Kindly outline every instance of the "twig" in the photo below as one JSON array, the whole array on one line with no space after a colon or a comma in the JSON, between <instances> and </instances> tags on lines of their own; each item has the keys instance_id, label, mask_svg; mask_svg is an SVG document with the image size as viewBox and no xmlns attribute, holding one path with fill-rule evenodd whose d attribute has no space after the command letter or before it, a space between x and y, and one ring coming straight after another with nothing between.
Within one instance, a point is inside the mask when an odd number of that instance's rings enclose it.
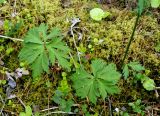
<instances>
[{"instance_id":1,"label":"twig","mask_svg":"<svg viewBox=\"0 0 160 116\"><path fill-rule=\"evenodd\" d=\"M75 48L76 48L78 58L79 60L80 65L81 64L81 60L79 51L77 46L76 43L73 30L74 26L79 22L81 21L78 19L72 19L77 21L73 22L75 21L72 21L72 26L71 24L70 30L73 40Z\"/></svg>"},{"instance_id":2,"label":"twig","mask_svg":"<svg viewBox=\"0 0 160 116\"><path fill-rule=\"evenodd\" d=\"M65 114L72 115L70 114L75 114L77 113L69 112L58 111L56 112L51 112L47 114L45 114L45 116L53 114Z\"/></svg>"},{"instance_id":3,"label":"twig","mask_svg":"<svg viewBox=\"0 0 160 116\"><path fill-rule=\"evenodd\" d=\"M13 114L13 115L17 116L19 115L15 112L14 112L7 110L4 109L3 111L7 113ZM3 116L7 116L9 115L5 115Z\"/></svg>"},{"instance_id":4,"label":"twig","mask_svg":"<svg viewBox=\"0 0 160 116\"><path fill-rule=\"evenodd\" d=\"M1 95L0 94L0 98L3 104L5 103Z\"/></svg>"},{"instance_id":5,"label":"twig","mask_svg":"<svg viewBox=\"0 0 160 116\"><path fill-rule=\"evenodd\" d=\"M40 111L40 112L44 112L50 110L54 110L60 108L55 106L54 107L48 108Z\"/></svg>"},{"instance_id":6,"label":"twig","mask_svg":"<svg viewBox=\"0 0 160 116\"><path fill-rule=\"evenodd\" d=\"M5 103L6 99L5 102L0 94L0 96L1 100L3 104L2 108L1 106L0 115L1 115L5 105Z\"/></svg>"},{"instance_id":7,"label":"twig","mask_svg":"<svg viewBox=\"0 0 160 116\"><path fill-rule=\"evenodd\" d=\"M15 0L14 5L14 13L16 13L16 8L17 0Z\"/></svg>"},{"instance_id":8,"label":"twig","mask_svg":"<svg viewBox=\"0 0 160 116\"><path fill-rule=\"evenodd\" d=\"M109 109L109 112L110 116L112 116L112 113L111 102L108 96Z\"/></svg>"},{"instance_id":9,"label":"twig","mask_svg":"<svg viewBox=\"0 0 160 116\"><path fill-rule=\"evenodd\" d=\"M155 89L160 89L160 87L155 87Z\"/></svg>"},{"instance_id":10,"label":"twig","mask_svg":"<svg viewBox=\"0 0 160 116\"><path fill-rule=\"evenodd\" d=\"M50 87L48 90L48 109L50 108L49 104L50 96ZM49 114L49 110L48 111Z\"/></svg>"},{"instance_id":11,"label":"twig","mask_svg":"<svg viewBox=\"0 0 160 116\"><path fill-rule=\"evenodd\" d=\"M23 106L25 109L26 107L26 106L20 98L16 96L19 101Z\"/></svg>"},{"instance_id":12,"label":"twig","mask_svg":"<svg viewBox=\"0 0 160 116\"><path fill-rule=\"evenodd\" d=\"M18 97L16 96L19 101L23 106L25 109L26 107L26 106L22 100ZM32 112L32 116L35 116L33 114Z\"/></svg>"},{"instance_id":13,"label":"twig","mask_svg":"<svg viewBox=\"0 0 160 116\"><path fill-rule=\"evenodd\" d=\"M159 95L157 90L155 90L155 94L158 99L159 97Z\"/></svg>"},{"instance_id":14,"label":"twig","mask_svg":"<svg viewBox=\"0 0 160 116\"><path fill-rule=\"evenodd\" d=\"M18 41L22 41L20 42L24 41L24 40L16 38L8 37L9 36L0 35L0 38L11 39L9 40Z\"/></svg>"},{"instance_id":15,"label":"twig","mask_svg":"<svg viewBox=\"0 0 160 116\"><path fill-rule=\"evenodd\" d=\"M40 111L40 112L44 112L50 110L54 110L60 108L56 106L54 106ZM71 106L81 106L78 104L74 104Z\"/></svg>"},{"instance_id":16,"label":"twig","mask_svg":"<svg viewBox=\"0 0 160 116\"><path fill-rule=\"evenodd\" d=\"M153 110L158 111L160 111L160 109L156 108L153 108Z\"/></svg>"}]
</instances>

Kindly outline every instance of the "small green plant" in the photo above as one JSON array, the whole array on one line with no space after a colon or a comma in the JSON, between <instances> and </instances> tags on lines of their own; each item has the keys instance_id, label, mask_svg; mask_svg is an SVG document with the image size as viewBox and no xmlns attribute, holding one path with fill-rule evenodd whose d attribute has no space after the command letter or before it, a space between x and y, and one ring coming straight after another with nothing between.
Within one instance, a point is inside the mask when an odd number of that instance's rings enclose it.
<instances>
[{"instance_id":1,"label":"small green plant","mask_svg":"<svg viewBox=\"0 0 160 116\"><path fill-rule=\"evenodd\" d=\"M84 104L80 107L82 107L82 111L85 115L86 116L90 116L90 114L87 109L88 106L85 104Z\"/></svg>"},{"instance_id":2,"label":"small green plant","mask_svg":"<svg viewBox=\"0 0 160 116\"><path fill-rule=\"evenodd\" d=\"M58 104L61 110L66 112L70 112L71 111L71 107L72 107L74 103L72 99L69 99L65 100L66 94L65 94L58 90L56 90L54 96L53 95L52 100L57 104Z\"/></svg>"},{"instance_id":3,"label":"small green plant","mask_svg":"<svg viewBox=\"0 0 160 116\"><path fill-rule=\"evenodd\" d=\"M32 114L32 110L30 106L26 106L25 108L25 112L20 112L20 114L18 115L23 116L31 116Z\"/></svg>"},{"instance_id":4,"label":"small green plant","mask_svg":"<svg viewBox=\"0 0 160 116\"><path fill-rule=\"evenodd\" d=\"M64 93L65 94L69 93L71 90L70 85L69 87L68 82L66 76L67 75L64 71L62 74L63 80L61 80L60 85L58 88L58 90Z\"/></svg>"},{"instance_id":5,"label":"small green plant","mask_svg":"<svg viewBox=\"0 0 160 116\"><path fill-rule=\"evenodd\" d=\"M23 20L21 20L14 24L14 23L8 20L5 20L4 23L3 28L5 32L5 35L8 36L13 36L19 33L24 24L23 25Z\"/></svg>"},{"instance_id":6,"label":"small green plant","mask_svg":"<svg viewBox=\"0 0 160 116\"><path fill-rule=\"evenodd\" d=\"M33 71L33 77L35 77L40 76L43 71L49 73L49 68L50 62L54 65L57 58L59 64L63 67L67 69L70 69L70 64L67 60L68 55L67 55L70 49L68 48L64 42L62 42L62 36L58 28L53 28L49 35L47 32L48 26L44 25L46 24L42 24L38 27L36 27L32 29L30 29L26 36L25 36L23 44L23 47L19 54L20 60L23 61L27 61L27 62L31 67L31 68Z\"/></svg>"},{"instance_id":7,"label":"small green plant","mask_svg":"<svg viewBox=\"0 0 160 116\"><path fill-rule=\"evenodd\" d=\"M138 80L140 80L144 88L149 91L154 90L156 88L154 80L149 78L149 77L144 74L139 73L135 75L135 78Z\"/></svg>"},{"instance_id":8,"label":"small green plant","mask_svg":"<svg viewBox=\"0 0 160 116\"><path fill-rule=\"evenodd\" d=\"M144 116L145 112L143 111L144 107L145 106L141 105L141 100L139 98L136 102L130 103L127 105L131 106L134 112L139 114L143 116Z\"/></svg>"},{"instance_id":9,"label":"small green plant","mask_svg":"<svg viewBox=\"0 0 160 116\"><path fill-rule=\"evenodd\" d=\"M5 3L7 1L5 0L0 0L0 4Z\"/></svg>"},{"instance_id":10,"label":"small green plant","mask_svg":"<svg viewBox=\"0 0 160 116\"><path fill-rule=\"evenodd\" d=\"M155 51L157 52L160 52L160 43L159 41L155 47Z\"/></svg>"},{"instance_id":11,"label":"small green plant","mask_svg":"<svg viewBox=\"0 0 160 116\"><path fill-rule=\"evenodd\" d=\"M92 61L91 68L92 72L88 73L88 72L81 68L76 70L76 73L72 75L73 87L75 88L77 95L81 97L82 98L88 97L91 102L95 104L97 100L97 97L101 97L100 96L104 99L110 94L119 93L120 91L118 87L116 85L119 80L121 76L121 74L120 73L116 71L116 67L115 64L112 63L107 65L108 64L104 61L100 59L97 59Z\"/></svg>"},{"instance_id":12,"label":"small green plant","mask_svg":"<svg viewBox=\"0 0 160 116\"><path fill-rule=\"evenodd\" d=\"M145 71L145 69L140 63L136 62L130 62L129 64L125 64L124 68L123 69L123 73L124 79L127 79L129 76L131 71L133 75L135 80L140 81L141 81L142 84L145 89L149 91L152 90L153 90L157 87L155 87L155 83L153 79L151 79L147 76L144 74L142 74L142 71Z\"/></svg>"},{"instance_id":13,"label":"small green plant","mask_svg":"<svg viewBox=\"0 0 160 116\"><path fill-rule=\"evenodd\" d=\"M134 39L134 35L136 30L136 26L137 27L140 16L141 16L144 9L145 0L138 0L138 9L137 16L133 29L132 33L126 48L124 56L122 60L122 68L124 64L124 62L128 54L129 49L131 44Z\"/></svg>"},{"instance_id":14,"label":"small green plant","mask_svg":"<svg viewBox=\"0 0 160 116\"><path fill-rule=\"evenodd\" d=\"M58 104L61 110L66 112L70 112L71 111L71 107L72 107L74 103L72 99L70 98L66 100L66 98L70 97L69 94L70 90L71 92L71 87L69 86L66 78L67 74L64 72L62 72L62 76L63 78L60 83L56 91L55 92L54 97L53 95L52 100L57 104Z\"/></svg>"},{"instance_id":15,"label":"small green plant","mask_svg":"<svg viewBox=\"0 0 160 116\"><path fill-rule=\"evenodd\" d=\"M104 18L108 17L110 14L109 12L105 12L101 9L99 8L95 8L90 11L90 16L93 20L98 21L100 21Z\"/></svg>"},{"instance_id":16,"label":"small green plant","mask_svg":"<svg viewBox=\"0 0 160 116\"><path fill-rule=\"evenodd\" d=\"M123 73L124 79L127 79L129 75L129 68L133 70L134 71L141 72L139 71L143 71L146 69L140 64L138 63L140 62L130 62L129 64L125 64L124 68L123 69Z\"/></svg>"},{"instance_id":17,"label":"small green plant","mask_svg":"<svg viewBox=\"0 0 160 116\"><path fill-rule=\"evenodd\" d=\"M151 6L154 8L158 8L160 5L160 0L151 0Z\"/></svg>"},{"instance_id":18,"label":"small green plant","mask_svg":"<svg viewBox=\"0 0 160 116\"><path fill-rule=\"evenodd\" d=\"M6 84L6 80L0 80L0 85L5 85Z\"/></svg>"},{"instance_id":19,"label":"small green plant","mask_svg":"<svg viewBox=\"0 0 160 116\"><path fill-rule=\"evenodd\" d=\"M138 22L143 12L146 7L148 1L146 0L138 0L138 9L137 16L133 29L132 33L126 48L124 56L122 60L122 68L124 64L124 62L128 54L129 49L131 44L134 39L134 35L137 27L138 26ZM157 8L160 4L160 0L151 0L151 5L153 8Z\"/></svg>"}]
</instances>

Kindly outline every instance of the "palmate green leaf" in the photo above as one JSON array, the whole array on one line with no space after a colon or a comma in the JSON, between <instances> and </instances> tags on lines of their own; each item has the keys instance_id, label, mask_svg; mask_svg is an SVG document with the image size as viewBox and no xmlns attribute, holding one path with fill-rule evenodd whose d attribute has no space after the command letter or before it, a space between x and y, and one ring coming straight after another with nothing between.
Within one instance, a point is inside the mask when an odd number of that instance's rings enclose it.
<instances>
[{"instance_id":1,"label":"palmate green leaf","mask_svg":"<svg viewBox=\"0 0 160 116\"><path fill-rule=\"evenodd\" d=\"M148 78L148 80L147 78L144 82L143 80L143 86L146 90L150 91L155 89L155 83L153 79Z\"/></svg>"},{"instance_id":2,"label":"palmate green leaf","mask_svg":"<svg viewBox=\"0 0 160 116\"><path fill-rule=\"evenodd\" d=\"M134 70L140 72L138 71L142 71L146 69L138 62L131 62L127 65L130 67Z\"/></svg>"},{"instance_id":3,"label":"palmate green leaf","mask_svg":"<svg viewBox=\"0 0 160 116\"><path fill-rule=\"evenodd\" d=\"M62 37L60 33L59 29L56 28L52 29L52 30L50 34L47 33L48 26L44 25L46 24L42 24L40 26L29 30L27 34L24 38L23 47L19 54L20 60L25 61L30 65L32 70L33 70L33 77L35 77L40 76L43 71L47 72L48 74L49 70L49 62L51 62L54 66L56 59L62 67L69 69L70 67L70 65L68 61L67 61L69 49L63 41L62 43Z\"/></svg>"},{"instance_id":4,"label":"palmate green leaf","mask_svg":"<svg viewBox=\"0 0 160 116\"><path fill-rule=\"evenodd\" d=\"M57 28L53 28L50 34L46 36L48 37L45 38L50 39L55 38L56 37L60 35L61 35L60 30Z\"/></svg>"},{"instance_id":5,"label":"palmate green leaf","mask_svg":"<svg viewBox=\"0 0 160 116\"><path fill-rule=\"evenodd\" d=\"M44 71L48 73L49 71L49 66L48 68L49 64L49 60L47 56L46 52L41 53L37 58L36 58L34 62L31 66L31 68L33 71L33 77L39 76L36 74L40 74Z\"/></svg>"},{"instance_id":6,"label":"palmate green leaf","mask_svg":"<svg viewBox=\"0 0 160 116\"><path fill-rule=\"evenodd\" d=\"M97 98L101 96L104 100L106 98L108 94L110 94L119 93L120 91L118 87L116 85L118 81L119 80L121 75L120 73L116 71L116 67L115 64L111 64L107 65L103 60L99 59L92 61L91 67L92 71L93 72L89 73L83 69L77 69L76 73L72 75L73 87L75 88L77 95L81 97L82 98L88 97L89 99L92 103L96 103L97 99Z\"/></svg>"}]
</instances>

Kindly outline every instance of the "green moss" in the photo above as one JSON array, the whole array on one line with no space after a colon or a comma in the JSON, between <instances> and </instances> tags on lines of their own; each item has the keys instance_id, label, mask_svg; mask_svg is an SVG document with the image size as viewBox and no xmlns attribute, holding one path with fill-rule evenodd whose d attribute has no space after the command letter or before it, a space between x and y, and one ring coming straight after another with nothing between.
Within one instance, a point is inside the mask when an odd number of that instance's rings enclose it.
<instances>
[{"instance_id":1,"label":"green moss","mask_svg":"<svg viewBox=\"0 0 160 116\"><path fill-rule=\"evenodd\" d=\"M81 21L77 26L80 27L74 33L78 48L82 53L83 51L82 57L88 54L93 58L103 58L109 61L114 62L118 65L123 57L125 49L131 35L134 24L136 17L135 13L129 11L112 8L109 9L100 5L96 4L96 2L84 0L73 0L70 6L66 8L62 8L60 0L45 0L44 4L41 0L32 0L32 2L29 0L23 0L21 5L17 0L17 9L16 9L18 13L16 17L11 17L10 14L14 12L10 4L7 4L1 8L2 14L6 16L6 18L14 23L22 19L25 23L18 34L13 36L18 38L22 38L29 29L36 25L38 25L43 22L48 24L50 28L55 26L61 28L65 36L63 40L67 42L71 49L75 50L75 48L72 37L68 32L70 28L71 24L70 20L75 17L79 17ZM156 18L149 16L142 16L139 22L139 26L137 27L135 36L129 52L128 60L127 62L135 60L140 62L152 72L156 72L159 68L160 64L159 56L155 51L155 47L160 40L160 28ZM48 90L51 90L49 94L52 96L57 88L57 83L60 82L59 75L51 75L52 88L48 89L45 85L48 77L45 77L33 84L32 81L33 81L31 77L23 77L19 83L18 81L18 86L15 91L16 95L22 99L24 103L31 105L34 104L39 105L42 110L48 105ZM152 96L148 96L150 93L145 92L143 89L139 91L139 85L135 86L128 82L121 80L119 84L122 90L121 94L117 96L112 96L113 101L122 102L126 102L127 99L134 100L141 97L142 99L151 98L152 100ZM8 45L7 40L1 53L4 55L5 62L5 66L13 71L19 67L19 63L17 55L20 48L20 43L8 44L16 49L9 56L5 55L5 51ZM105 10L111 12L112 16L101 21L102 22L97 22L92 20L89 15L89 11L95 7L101 7ZM7 106L4 108L12 111L19 112L24 110L22 105L20 104L18 100L14 99L14 104L16 104L16 108ZM78 41L78 32L82 32L83 36L82 40ZM75 101L82 103L75 96ZM98 105L94 110L101 109ZM116 103L113 103L113 107L117 105ZM92 48L88 48L88 45L92 46ZM90 64L86 60L86 65ZM97 42L103 40L103 42L99 43ZM150 76L154 78L154 74ZM75 53L76 58L76 51L72 51ZM0 90L3 94L3 90ZM15 47L13 46L18 45Z\"/></svg>"}]
</instances>

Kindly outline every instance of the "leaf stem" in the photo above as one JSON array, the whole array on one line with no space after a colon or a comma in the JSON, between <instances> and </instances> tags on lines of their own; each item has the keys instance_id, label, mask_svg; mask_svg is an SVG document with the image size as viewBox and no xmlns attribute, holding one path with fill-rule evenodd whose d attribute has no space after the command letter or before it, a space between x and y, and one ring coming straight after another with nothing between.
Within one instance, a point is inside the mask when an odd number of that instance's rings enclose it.
<instances>
[{"instance_id":1,"label":"leaf stem","mask_svg":"<svg viewBox=\"0 0 160 116\"><path fill-rule=\"evenodd\" d=\"M123 69L124 62L128 54L129 49L131 44L134 39L134 36L136 28L137 27L140 16L141 15L137 15L134 27L132 33L132 34L128 43L127 47L125 51L125 55L124 55L121 65Z\"/></svg>"}]
</instances>

